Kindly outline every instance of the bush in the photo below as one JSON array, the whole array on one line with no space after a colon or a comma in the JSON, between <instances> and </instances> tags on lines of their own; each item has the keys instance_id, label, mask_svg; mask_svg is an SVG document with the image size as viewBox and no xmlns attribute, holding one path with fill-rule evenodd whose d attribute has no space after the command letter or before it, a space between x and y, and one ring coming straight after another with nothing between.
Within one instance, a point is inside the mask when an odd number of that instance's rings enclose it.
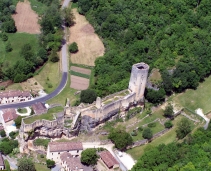
<instances>
[{"instance_id":1,"label":"bush","mask_svg":"<svg viewBox=\"0 0 211 171\"><path fill-rule=\"evenodd\" d=\"M50 61L54 63L59 61L59 57L57 53L56 52L52 52L52 53L49 58L50 58Z\"/></svg>"},{"instance_id":2,"label":"bush","mask_svg":"<svg viewBox=\"0 0 211 171\"><path fill-rule=\"evenodd\" d=\"M15 139L17 135L16 132L13 131L9 133L9 136L13 139Z\"/></svg>"},{"instance_id":3,"label":"bush","mask_svg":"<svg viewBox=\"0 0 211 171\"><path fill-rule=\"evenodd\" d=\"M143 130L142 137L146 139L151 139L153 136L152 132L150 128L146 128Z\"/></svg>"},{"instance_id":4,"label":"bush","mask_svg":"<svg viewBox=\"0 0 211 171\"><path fill-rule=\"evenodd\" d=\"M171 128L173 125L171 121L169 120L164 123L165 128Z\"/></svg>"},{"instance_id":5,"label":"bush","mask_svg":"<svg viewBox=\"0 0 211 171\"><path fill-rule=\"evenodd\" d=\"M19 129L21 125L22 119L23 117L22 116L18 116L14 121L17 128Z\"/></svg>"},{"instance_id":6,"label":"bush","mask_svg":"<svg viewBox=\"0 0 211 171\"><path fill-rule=\"evenodd\" d=\"M95 91L95 90L88 89L86 90L82 90L80 96L80 101L86 103L92 103L96 100L97 96L96 92Z\"/></svg>"},{"instance_id":7,"label":"bush","mask_svg":"<svg viewBox=\"0 0 211 171\"><path fill-rule=\"evenodd\" d=\"M76 42L73 42L73 43L69 45L69 52L72 53L76 53L78 51L78 47Z\"/></svg>"},{"instance_id":8,"label":"bush","mask_svg":"<svg viewBox=\"0 0 211 171\"><path fill-rule=\"evenodd\" d=\"M152 123L150 123L147 125L149 128L156 127L156 123L154 122Z\"/></svg>"},{"instance_id":9,"label":"bush","mask_svg":"<svg viewBox=\"0 0 211 171\"><path fill-rule=\"evenodd\" d=\"M54 86L50 83L48 83L48 88L52 88Z\"/></svg>"},{"instance_id":10,"label":"bush","mask_svg":"<svg viewBox=\"0 0 211 171\"><path fill-rule=\"evenodd\" d=\"M48 159L47 161L46 159L46 164L48 168L51 168L55 166L55 161Z\"/></svg>"},{"instance_id":11,"label":"bush","mask_svg":"<svg viewBox=\"0 0 211 171\"><path fill-rule=\"evenodd\" d=\"M143 131L143 127L139 126L141 127L138 127L138 131L141 132Z\"/></svg>"},{"instance_id":12,"label":"bush","mask_svg":"<svg viewBox=\"0 0 211 171\"><path fill-rule=\"evenodd\" d=\"M7 41L8 40L8 36L5 34L3 34L1 35L2 41Z\"/></svg>"},{"instance_id":13,"label":"bush","mask_svg":"<svg viewBox=\"0 0 211 171\"><path fill-rule=\"evenodd\" d=\"M11 52L12 51L12 47L10 42L8 42L5 47L5 51L7 52Z\"/></svg>"},{"instance_id":14,"label":"bush","mask_svg":"<svg viewBox=\"0 0 211 171\"><path fill-rule=\"evenodd\" d=\"M1 137L6 137L6 133L5 130L1 130L0 133Z\"/></svg>"},{"instance_id":15,"label":"bush","mask_svg":"<svg viewBox=\"0 0 211 171\"><path fill-rule=\"evenodd\" d=\"M131 136L137 136L137 133L134 129L132 133L131 131Z\"/></svg>"}]
</instances>

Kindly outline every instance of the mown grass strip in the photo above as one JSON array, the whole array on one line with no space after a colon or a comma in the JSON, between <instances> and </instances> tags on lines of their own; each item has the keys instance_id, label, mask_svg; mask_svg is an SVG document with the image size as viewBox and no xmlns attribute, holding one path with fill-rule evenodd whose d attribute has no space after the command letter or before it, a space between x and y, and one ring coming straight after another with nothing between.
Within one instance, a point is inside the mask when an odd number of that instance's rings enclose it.
<instances>
[{"instance_id":1,"label":"mown grass strip","mask_svg":"<svg viewBox=\"0 0 211 171\"><path fill-rule=\"evenodd\" d=\"M71 75L73 75L85 78L89 79L90 77L90 76L82 73L76 72L72 70L70 71Z\"/></svg>"}]
</instances>

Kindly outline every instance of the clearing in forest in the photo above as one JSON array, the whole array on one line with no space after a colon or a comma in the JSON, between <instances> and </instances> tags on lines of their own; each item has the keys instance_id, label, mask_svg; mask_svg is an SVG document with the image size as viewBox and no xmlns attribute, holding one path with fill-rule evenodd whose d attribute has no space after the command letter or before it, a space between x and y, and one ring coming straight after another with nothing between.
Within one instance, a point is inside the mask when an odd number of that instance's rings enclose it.
<instances>
[{"instance_id":1,"label":"clearing in forest","mask_svg":"<svg viewBox=\"0 0 211 171\"><path fill-rule=\"evenodd\" d=\"M39 34L40 32L40 25L38 23L38 15L32 10L29 2L27 1L23 2L18 2L16 8L16 14L12 15L13 19L15 20L15 24L18 32L24 32L32 34Z\"/></svg>"},{"instance_id":2,"label":"clearing in forest","mask_svg":"<svg viewBox=\"0 0 211 171\"><path fill-rule=\"evenodd\" d=\"M96 58L103 55L105 50L104 46L97 34L95 34L94 28L89 23L86 19L85 16L81 15L77 12L77 9L73 9L72 11L75 17L75 25L71 27L70 28L70 32L69 43L76 42L78 46L79 51L77 53L73 54L71 54L71 62L73 63L82 64L90 66L94 66L95 65L94 63Z\"/></svg>"}]
</instances>

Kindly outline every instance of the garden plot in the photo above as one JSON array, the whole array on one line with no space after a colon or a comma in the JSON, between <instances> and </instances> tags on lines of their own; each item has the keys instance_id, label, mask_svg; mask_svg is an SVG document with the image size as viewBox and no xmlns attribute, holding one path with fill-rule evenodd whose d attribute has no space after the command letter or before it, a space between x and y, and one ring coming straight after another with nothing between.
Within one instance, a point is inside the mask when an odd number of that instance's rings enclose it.
<instances>
[{"instance_id":1,"label":"garden plot","mask_svg":"<svg viewBox=\"0 0 211 171\"><path fill-rule=\"evenodd\" d=\"M80 77L79 76L71 75L71 82L70 87L77 90L86 90L89 86L89 79Z\"/></svg>"},{"instance_id":2,"label":"garden plot","mask_svg":"<svg viewBox=\"0 0 211 171\"><path fill-rule=\"evenodd\" d=\"M29 2L27 1L23 2L18 2L17 6L16 7L16 14L15 14L12 16L15 21L15 24L18 32L24 32L32 34L40 34L40 25L38 23L38 15L32 10Z\"/></svg>"}]
</instances>

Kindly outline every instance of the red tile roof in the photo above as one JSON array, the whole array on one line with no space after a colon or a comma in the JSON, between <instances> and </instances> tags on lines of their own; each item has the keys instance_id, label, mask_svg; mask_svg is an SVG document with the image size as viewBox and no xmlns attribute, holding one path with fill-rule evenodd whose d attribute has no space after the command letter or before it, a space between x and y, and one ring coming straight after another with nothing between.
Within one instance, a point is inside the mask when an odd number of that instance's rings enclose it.
<instances>
[{"instance_id":1,"label":"red tile roof","mask_svg":"<svg viewBox=\"0 0 211 171\"><path fill-rule=\"evenodd\" d=\"M3 118L5 123L15 119L19 116L16 114L16 113L15 109L11 108L9 109L5 109L1 110L3 111Z\"/></svg>"},{"instance_id":2,"label":"red tile roof","mask_svg":"<svg viewBox=\"0 0 211 171\"><path fill-rule=\"evenodd\" d=\"M50 152L66 151L81 150L83 150L83 147L81 142L50 142L49 144L49 148Z\"/></svg>"},{"instance_id":3,"label":"red tile roof","mask_svg":"<svg viewBox=\"0 0 211 171\"><path fill-rule=\"evenodd\" d=\"M38 102L34 104L33 103L32 107L36 114L37 109L38 110L46 110L46 108L44 104L40 102Z\"/></svg>"},{"instance_id":4,"label":"red tile roof","mask_svg":"<svg viewBox=\"0 0 211 171\"><path fill-rule=\"evenodd\" d=\"M103 151L99 153L100 156L103 161L107 166L109 168L111 168L115 165L119 165L118 161L117 161L109 151Z\"/></svg>"},{"instance_id":5,"label":"red tile roof","mask_svg":"<svg viewBox=\"0 0 211 171\"><path fill-rule=\"evenodd\" d=\"M16 97L20 96L25 97L32 96L29 94L31 93L27 91L23 91L17 90L19 91L12 91L4 92L0 92L0 98L3 98Z\"/></svg>"}]
</instances>

